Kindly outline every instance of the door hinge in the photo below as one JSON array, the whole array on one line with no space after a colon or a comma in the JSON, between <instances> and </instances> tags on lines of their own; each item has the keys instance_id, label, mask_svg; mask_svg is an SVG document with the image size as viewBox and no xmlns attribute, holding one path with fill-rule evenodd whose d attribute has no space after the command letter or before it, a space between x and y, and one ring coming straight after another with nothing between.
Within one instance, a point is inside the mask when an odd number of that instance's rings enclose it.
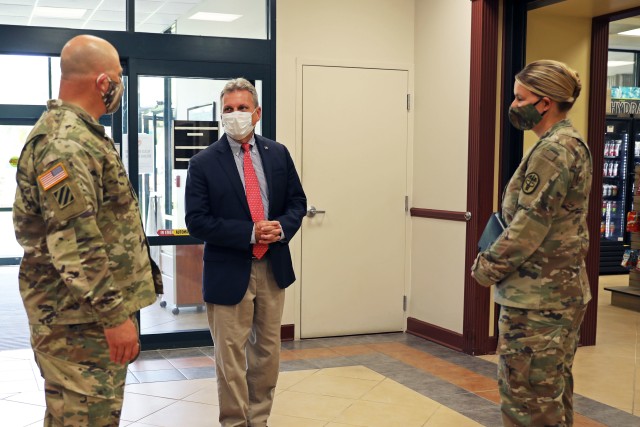
<instances>
[{"instance_id":1,"label":"door hinge","mask_svg":"<svg viewBox=\"0 0 640 427\"><path fill-rule=\"evenodd\" d=\"M411 94L407 94L407 111L410 111L411 109Z\"/></svg>"},{"instance_id":2,"label":"door hinge","mask_svg":"<svg viewBox=\"0 0 640 427\"><path fill-rule=\"evenodd\" d=\"M407 297L405 294L403 297L403 311L407 312Z\"/></svg>"},{"instance_id":3,"label":"door hinge","mask_svg":"<svg viewBox=\"0 0 640 427\"><path fill-rule=\"evenodd\" d=\"M409 210L409 201L408 196L405 196L405 212L408 212Z\"/></svg>"}]
</instances>

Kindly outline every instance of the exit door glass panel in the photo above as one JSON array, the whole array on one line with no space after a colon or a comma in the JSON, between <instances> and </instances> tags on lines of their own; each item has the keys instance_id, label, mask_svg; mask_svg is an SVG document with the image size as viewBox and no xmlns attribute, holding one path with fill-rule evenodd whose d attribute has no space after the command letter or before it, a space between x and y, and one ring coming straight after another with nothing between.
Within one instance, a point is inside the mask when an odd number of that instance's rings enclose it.
<instances>
[{"instance_id":1,"label":"exit door glass panel","mask_svg":"<svg viewBox=\"0 0 640 427\"><path fill-rule=\"evenodd\" d=\"M138 134L138 181L140 185L139 196L142 219L148 236L156 236L162 233L185 228L184 217L184 189L189 158L195 151L186 149L188 144L198 145L200 150L216 141L223 133L219 126L220 116L220 94L228 79L185 78L146 76L140 76L138 81L139 89L139 100L138 121L140 130ZM260 103L262 99L262 81L254 81ZM128 151L125 146L123 154L124 162L128 164ZM256 124L256 133L261 134L261 121ZM186 126L194 126L193 131Z\"/></svg>"},{"instance_id":2,"label":"exit door glass panel","mask_svg":"<svg viewBox=\"0 0 640 427\"><path fill-rule=\"evenodd\" d=\"M138 77L138 178L141 215L147 236L179 236L186 232L184 202L184 193L189 158L219 139L223 132L219 129L220 113L220 94L228 80L211 78L190 78L142 75ZM204 302L202 298L202 263L203 245L184 244L151 246L151 255L161 269L165 293L159 301L141 311L141 331L143 335L208 329ZM262 101L262 81L254 81L260 102ZM123 146L123 161L128 165L128 151L126 142ZM261 125L258 121L256 132L261 134ZM128 135L123 135L123 141L128 141Z\"/></svg>"}]
</instances>

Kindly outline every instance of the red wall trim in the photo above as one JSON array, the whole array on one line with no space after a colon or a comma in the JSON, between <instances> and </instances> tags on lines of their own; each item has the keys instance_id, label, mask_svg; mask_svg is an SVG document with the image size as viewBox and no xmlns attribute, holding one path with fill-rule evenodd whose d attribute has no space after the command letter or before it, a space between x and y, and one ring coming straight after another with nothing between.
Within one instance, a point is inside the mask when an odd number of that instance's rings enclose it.
<instances>
[{"instance_id":1,"label":"red wall trim","mask_svg":"<svg viewBox=\"0 0 640 427\"><path fill-rule=\"evenodd\" d=\"M286 325L281 325L281 341L293 341L295 336L295 325L291 324L284 324Z\"/></svg>"},{"instance_id":2,"label":"red wall trim","mask_svg":"<svg viewBox=\"0 0 640 427\"><path fill-rule=\"evenodd\" d=\"M463 346L463 338L461 334L427 323L411 317L407 317L407 333L432 341L458 351L461 351Z\"/></svg>"},{"instance_id":3,"label":"red wall trim","mask_svg":"<svg viewBox=\"0 0 640 427\"><path fill-rule=\"evenodd\" d=\"M465 258L464 308L463 331L463 352L470 354L485 354L496 349L490 348L491 342L488 332L490 309L490 289L479 286L470 275L470 268L477 254L477 243L483 230L484 225L493 209L494 164L496 109L498 42L499 0L472 0L471 47L469 133L467 203L467 210L472 213L472 218L467 223Z\"/></svg>"},{"instance_id":4,"label":"red wall trim","mask_svg":"<svg viewBox=\"0 0 640 427\"><path fill-rule=\"evenodd\" d=\"M416 217L436 219L450 220L455 221L466 221L465 212L448 211L418 208L411 208L410 211L412 217Z\"/></svg>"}]
</instances>

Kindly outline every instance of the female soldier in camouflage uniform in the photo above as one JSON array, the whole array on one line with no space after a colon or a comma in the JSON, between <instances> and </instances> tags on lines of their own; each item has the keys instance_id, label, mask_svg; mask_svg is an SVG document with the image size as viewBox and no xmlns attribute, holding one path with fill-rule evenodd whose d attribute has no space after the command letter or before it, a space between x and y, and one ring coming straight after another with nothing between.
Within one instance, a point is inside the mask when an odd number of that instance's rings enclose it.
<instances>
[{"instance_id":1,"label":"female soldier in camouflage uniform","mask_svg":"<svg viewBox=\"0 0 640 427\"><path fill-rule=\"evenodd\" d=\"M579 330L588 302L591 298L584 260L588 249L587 211L592 172L591 156L586 143L567 118L567 114L580 93L581 85L578 74L559 61L542 60L528 64L516 77L514 88L515 98L509 110L510 121L517 129L533 131L540 139L524 158L507 186L502 203L502 215L508 227L485 252L479 254L472 268L472 275L483 286L495 285L495 301L501 305L497 354L499 358L498 375L503 423L507 426L571 426L573 422L573 381L571 369L579 337Z\"/></svg>"}]
</instances>

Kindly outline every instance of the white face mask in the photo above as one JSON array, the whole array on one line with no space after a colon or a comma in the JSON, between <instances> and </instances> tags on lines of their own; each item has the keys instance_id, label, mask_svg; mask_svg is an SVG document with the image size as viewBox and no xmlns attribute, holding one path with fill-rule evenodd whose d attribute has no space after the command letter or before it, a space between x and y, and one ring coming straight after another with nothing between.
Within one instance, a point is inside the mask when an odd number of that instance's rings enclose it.
<instances>
[{"instance_id":1,"label":"white face mask","mask_svg":"<svg viewBox=\"0 0 640 427\"><path fill-rule=\"evenodd\" d=\"M226 134L235 140L241 140L251 133L254 128L252 121L252 117L253 113L236 111L231 113L223 113L221 116L221 120ZM257 109L253 112L257 111Z\"/></svg>"}]
</instances>

